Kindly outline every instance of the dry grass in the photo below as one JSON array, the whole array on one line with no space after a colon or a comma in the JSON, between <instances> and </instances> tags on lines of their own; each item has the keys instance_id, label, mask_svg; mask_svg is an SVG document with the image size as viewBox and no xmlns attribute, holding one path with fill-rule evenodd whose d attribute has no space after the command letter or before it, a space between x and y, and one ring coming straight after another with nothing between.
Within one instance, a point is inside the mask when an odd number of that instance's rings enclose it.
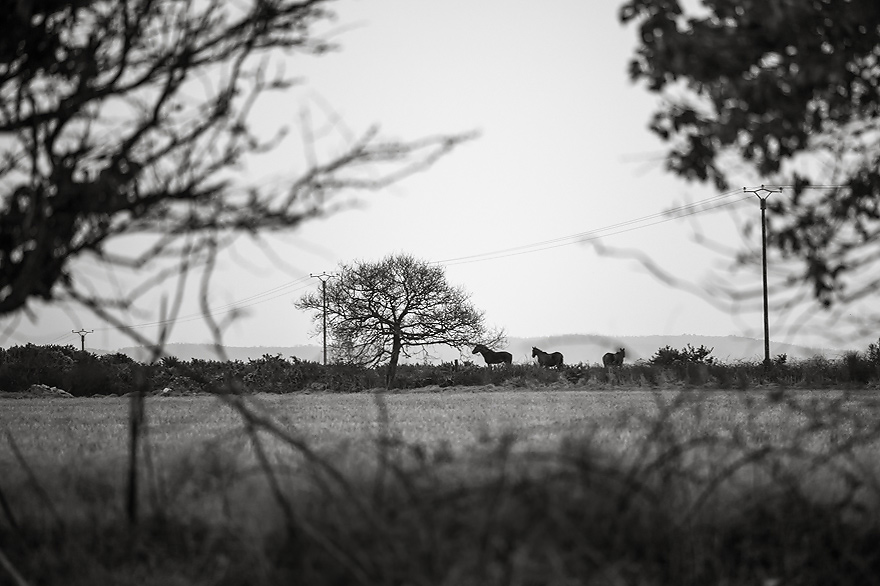
<instances>
[{"instance_id":1,"label":"dry grass","mask_svg":"<svg viewBox=\"0 0 880 586\"><path fill-rule=\"evenodd\" d=\"M276 418L284 427L320 453L337 455L374 450L377 438L391 435L397 442L429 448L440 446L454 454L466 453L471 447L502 438L514 438L518 451L554 451L564 442L583 441L604 452L633 457L649 438L679 443L707 436L752 449L762 447L811 449L818 454L835 449L829 441L842 442L855 421L869 421L878 410L872 394L846 393L847 421L834 426L836 437L826 425L816 429L816 420L791 405L812 405L817 413L842 393L833 391L788 391L788 401L769 401L764 392L695 392L628 390L593 391L561 390L514 390L491 387L385 393L378 398L371 393L343 394L329 393L252 396L251 406ZM117 471L120 482L128 451L128 400L122 397L61 399L17 399L4 401L0 416L0 431L12 437L29 465L49 484L55 477L67 481L66 471L92 468ZM211 396L148 398L147 411L151 452L155 466L172 466L181 461L190 462L223 445L240 456L251 455L239 413ZM12 477L22 473L11 450L1 450L0 467ZM240 467L255 465L249 457Z\"/></svg>"},{"instance_id":2,"label":"dry grass","mask_svg":"<svg viewBox=\"0 0 880 586\"><path fill-rule=\"evenodd\" d=\"M389 422L405 441L424 443L446 442L463 447L483 437L515 432L521 441L558 440L563 434L589 428L606 426L625 412L633 410L648 414L654 410L652 393L643 391L578 392L574 391L491 391L466 389L437 392L414 391L382 395ZM18 399L4 401L0 417L0 428L12 434L27 457L40 465L54 466L82 458L115 459L126 455L128 402L124 397L63 399ZM380 430L382 417L376 397L371 393L345 394L254 395L255 403L318 446L373 439ZM241 429L241 420L235 412L211 396L148 398L148 418L151 440L160 452L184 450ZM11 465L11 454L5 451L0 457L0 465Z\"/></svg>"},{"instance_id":3,"label":"dry grass","mask_svg":"<svg viewBox=\"0 0 880 586\"><path fill-rule=\"evenodd\" d=\"M257 425L256 436L247 432L242 412L211 396L148 398L149 451L142 470L145 515L137 532L125 525L123 508L128 437L126 398L0 400L0 429L19 451L0 449L0 484L13 514L0 517L0 547L24 573L39 582L92 583L279 583L293 580L314 583L567 583L619 584L760 583L793 576L806 585L804 563L825 563L811 547L858 549L878 532L863 514L875 508L880 489L877 460L878 410L873 395L824 391L759 392L526 390L489 387L387 393L260 395L247 398L249 411L279 421L279 428ZM851 567L869 573L880 567L876 557L858 551ZM88 570L73 580L65 572L76 562ZM765 552L747 560L742 546ZM783 517L766 517L783 506ZM843 576L863 575L850 568Z\"/></svg>"}]
</instances>

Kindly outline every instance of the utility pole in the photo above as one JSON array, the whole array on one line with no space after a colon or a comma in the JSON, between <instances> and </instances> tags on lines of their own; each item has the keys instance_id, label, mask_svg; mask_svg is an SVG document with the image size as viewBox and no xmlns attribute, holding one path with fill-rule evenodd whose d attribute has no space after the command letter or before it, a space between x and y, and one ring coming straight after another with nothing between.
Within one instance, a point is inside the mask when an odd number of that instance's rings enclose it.
<instances>
[{"instance_id":1,"label":"utility pole","mask_svg":"<svg viewBox=\"0 0 880 586\"><path fill-rule=\"evenodd\" d=\"M90 333L94 333L94 330L91 330L87 331L83 329L77 331L72 330L72 333L79 334L81 338L81 350L84 351L84 344L85 336Z\"/></svg>"},{"instance_id":2,"label":"utility pole","mask_svg":"<svg viewBox=\"0 0 880 586\"><path fill-rule=\"evenodd\" d=\"M769 332L768 284L767 271L767 245L766 222L766 202L770 195L774 193L781 193L782 189L767 188L762 184L758 189L747 189L743 187L744 192L756 194L760 202L761 216L762 240L762 259L763 281L763 305L764 327L764 360L765 366L770 365Z\"/></svg>"},{"instance_id":3,"label":"utility pole","mask_svg":"<svg viewBox=\"0 0 880 586\"><path fill-rule=\"evenodd\" d=\"M323 272L320 274L310 274L310 277L317 278L321 281L322 285L323 311L323 364L327 366L327 311L326 288L326 284L329 279L334 277L334 275Z\"/></svg>"}]
</instances>

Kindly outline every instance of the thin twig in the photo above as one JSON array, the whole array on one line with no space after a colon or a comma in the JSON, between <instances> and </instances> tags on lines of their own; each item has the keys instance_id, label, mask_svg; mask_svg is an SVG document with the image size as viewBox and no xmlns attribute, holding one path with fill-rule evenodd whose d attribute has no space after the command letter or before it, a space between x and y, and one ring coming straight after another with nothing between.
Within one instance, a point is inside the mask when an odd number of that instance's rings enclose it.
<instances>
[{"instance_id":1,"label":"thin twig","mask_svg":"<svg viewBox=\"0 0 880 586\"><path fill-rule=\"evenodd\" d=\"M0 566L2 566L10 576L16 586L29 586L29 583L24 578L16 569L4 553L2 549L0 549Z\"/></svg>"},{"instance_id":2,"label":"thin twig","mask_svg":"<svg viewBox=\"0 0 880 586\"><path fill-rule=\"evenodd\" d=\"M61 517L48 493L39 481L18 447L11 432L7 430L6 435L7 439L17 460L26 474L37 495L43 502L52 515L58 527L64 529L64 524Z\"/></svg>"},{"instance_id":3,"label":"thin twig","mask_svg":"<svg viewBox=\"0 0 880 586\"><path fill-rule=\"evenodd\" d=\"M12 510L6 498L1 485L0 488L0 506L3 510L5 515L16 534L20 534L20 529L14 515Z\"/></svg>"},{"instance_id":4,"label":"thin twig","mask_svg":"<svg viewBox=\"0 0 880 586\"><path fill-rule=\"evenodd\" d=\"M138 451L140 433L140 427L144 417L144 408L143 385L132 394L130 399L129 426L130 435L127 501L127 515L130 526L135 527L138 521Z\"/></svg>"}]
</instances>

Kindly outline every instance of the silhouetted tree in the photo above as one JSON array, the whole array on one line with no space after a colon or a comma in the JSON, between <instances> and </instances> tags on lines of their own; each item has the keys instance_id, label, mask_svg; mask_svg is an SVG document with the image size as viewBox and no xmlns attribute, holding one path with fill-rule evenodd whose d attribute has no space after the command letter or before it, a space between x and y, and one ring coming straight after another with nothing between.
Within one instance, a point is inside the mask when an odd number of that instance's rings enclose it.
<instances>
[{"instance_id":1,"label":"silhouetted tree","mask_svg":"<svg viewBox=\"0 0 880 586\"><path fill-rule=\"evenodd\" d=\"M489 331L484 322L484 314L473 307L466 292L447 283L443 267L404 254L389 256L378 262L360 262L340 265L335 278L328 280L326 293L328 322L328 329L334 340L344 348L348 359L371 366L387 363L386 384L390 387L393 383L401 354L409 357L411 349L431 345L443 345L460 348L478 343L497 344L503 340L503 332ZM323 318L323 296L320 291L304 294L297 304L297 308L316 311L315 320L320 326Z\"/></svg>"},{"instance_id":2,"label":"silhouetted tree","mask_svg":"<svg viewBox=\"0 0 880 586\"><path fill-rule=\"evenodd\" d=\"M263 92L288 89L294 80L283 69L292 53L321 54L331 46L312 30L331 17L327 0L107 0L45 0L40 2L0 0L0 316L23 310L31 299L79 301L116 325L124 325L111 310L127 308L140 295L171 275L182 275L201 262L209 274L218 250L235 235L287 229L326 211L331 197L342 192L378 189L428 166L464 139L463 135L430 137L410 142L381 139L375 127L325 157L305 127L305 163L298 174L268 187L263 178L248 178L241 166L277 144L280 136L258 136L251 116ZM112 268L126 267L148 272L137 286L114 295L97 288L72 269L72 259L88 258ZM149 242L136 252L124 255L107 242L137 234L145 238L125 243Z\"/></svg>"},{"instance_id":3,"label":"silhouetted tree","mask_svg":"<svg viewBox=\"0 0 880 586\"><path fill-rule=\"evenodd\" d=\"M631 78L664 97L649 127L670 146L665 160L668 169L687 179L714 183L719 190L727 190L736 174L746 169L764 183L795 186L789 194L768 200L769 244L790 269L778 281L781 287L807 286L805 292L823 306L844 305L876 293L880 284L880 77L880 4L874 0L831 1L743 0L708 0L688 14L678 0L629 0L621 6L620 20L638 24L638 46L629 67ZM754 261L754 255L743 254L739 261ZM829 184L840 184L840 188L817 188Z\"/></svg>"}]
</instances>

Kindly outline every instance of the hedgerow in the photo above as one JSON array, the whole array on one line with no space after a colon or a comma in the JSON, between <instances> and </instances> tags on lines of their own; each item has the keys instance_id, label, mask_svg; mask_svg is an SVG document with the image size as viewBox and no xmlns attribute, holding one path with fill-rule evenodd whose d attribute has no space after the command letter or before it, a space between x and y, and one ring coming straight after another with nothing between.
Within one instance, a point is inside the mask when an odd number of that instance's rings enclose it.
<instances>
[{"instance_id":1,"label":"hedgerow","mask_svg":"<svg viewBox=\"0 0 880 586\"><path fill-rule=\"evenodd\" d=\"M60 388L76 396L123 395L142 389L167 394L188 394L213 391L233 381L239 392L285 393L309 391L354 392L383 387L385 378L383 369L347 364L324 365L317 362L266 354L257 359L225 361L193 359L184 361L171 355L147 366L121 354L97 355L68 346L26 344L0 350L0 392L24 392L35 383ZM818 356L801 360L791 360L781 354L768 363L756 360L723 363L711 356L712 348L686 346L682 349L661 348L650 358L614 368L584 363L568 365L561 369L546 369L533 364L519 364L490 368L467 361L457 361L438 364L402 364L393 388L406 389L436 387L502 385L516 387L571 385L585 388L632 387L650 388L676 386L743 390L768 384L781 387L824 388L835 387L858 388L875 387L880 381L880 351L877 344L871 344L865 352L850 351L837 358Z\"/></svg>"}]
</instances>

